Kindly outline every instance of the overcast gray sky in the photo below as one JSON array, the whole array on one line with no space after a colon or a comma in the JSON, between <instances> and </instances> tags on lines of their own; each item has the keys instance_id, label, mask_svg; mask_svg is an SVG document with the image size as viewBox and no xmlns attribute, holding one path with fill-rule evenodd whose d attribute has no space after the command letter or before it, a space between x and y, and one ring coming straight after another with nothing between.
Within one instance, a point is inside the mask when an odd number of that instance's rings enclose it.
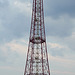
<instances>
[{"instance_id":1,"label":"overcast gray sky","mask_svg":"<svg viewBox=\"0 0 75 75\"><path fill-rule=\"evenodd\" d=\"M28 45L29 37L31 22L32 4L32 0L0 0L0 75L23 75L24 73L25 64L26 60L26 56ZM44 11L46 35L47 41L47 46L49 59L49 63L51 74L52 75L75 75L75 0L44 0Z\"/></svg>"}]
</instances>

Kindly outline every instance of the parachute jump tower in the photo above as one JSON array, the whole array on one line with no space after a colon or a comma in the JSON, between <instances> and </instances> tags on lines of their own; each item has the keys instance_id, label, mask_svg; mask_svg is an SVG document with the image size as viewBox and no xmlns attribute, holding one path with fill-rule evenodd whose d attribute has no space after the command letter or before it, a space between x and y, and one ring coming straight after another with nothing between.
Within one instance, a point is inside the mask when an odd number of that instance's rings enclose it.
<instances>
[{"instance_id":1,"label":"parachute jump tower","mask_svg":"<svg viewBox=\"0 0 75 75\"><path fill-rule=\"evenodd\" d=\"M43 4L43 0L33 0L32 16L31 22L31 26L30 33L29 42L27 56L26 64L25 69L24 75L50 75L49 65L48 61L48 57L46 43L45 31L44 20Z\"/></svg>"}]
</instances>

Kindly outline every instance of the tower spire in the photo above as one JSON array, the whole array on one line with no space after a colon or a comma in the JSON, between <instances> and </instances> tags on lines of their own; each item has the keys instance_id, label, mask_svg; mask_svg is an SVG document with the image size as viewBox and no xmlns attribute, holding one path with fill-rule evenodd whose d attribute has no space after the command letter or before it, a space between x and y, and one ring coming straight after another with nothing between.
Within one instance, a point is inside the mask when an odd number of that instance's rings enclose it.
<instances>
[{"instance_id":1,"label":"tower spire","mask_svg":"<svg viewBox=\"0 0 75 75\"><path fill-rule=\"evenodd\" d=\"M32 16L31 25L30 34L29 43L27 57L25 69L24 75L50 75L49 65L48 61L48 57L46 43L45 31L44 20L43 4L43 0L33 0Z\"/></svg>"}]
</instances>

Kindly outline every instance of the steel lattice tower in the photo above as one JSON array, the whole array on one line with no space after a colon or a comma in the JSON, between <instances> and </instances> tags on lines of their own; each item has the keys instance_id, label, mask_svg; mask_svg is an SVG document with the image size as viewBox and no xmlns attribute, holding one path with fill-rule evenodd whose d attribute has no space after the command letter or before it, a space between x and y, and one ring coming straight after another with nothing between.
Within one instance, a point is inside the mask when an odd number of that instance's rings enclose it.
<instances>
[{"instance_id":1,"label":"steel lattice tower","mask_svg":"<svg viewBox=\"0 0 75 75\"><path fill-rule=\"evenodd\" d=\"M30 34L29 43L27 57L25 69L24 75L50 75L49 65L48 61L48 57L46 43L45 31L44 20L43 4L43 0L33 0L32 16L31 25Z\"/></svg>"}]
</instances>

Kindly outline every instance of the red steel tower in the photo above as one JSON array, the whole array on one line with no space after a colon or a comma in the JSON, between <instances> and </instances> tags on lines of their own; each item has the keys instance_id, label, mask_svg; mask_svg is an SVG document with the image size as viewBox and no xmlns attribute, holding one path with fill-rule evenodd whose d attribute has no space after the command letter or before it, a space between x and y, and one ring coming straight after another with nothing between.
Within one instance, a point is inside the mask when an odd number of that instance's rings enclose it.
<instances>
[{"instance_id":1,"label":"red steel tower","mask_svg":"<svg viewBox=\"0 0 75 75\"><path fill-rule=\"evenodd\" d=\"M25 69L24 75L50 75L49 65L48 61L48 57L46 43L45 31L44 20L43 4L43 0L33 0L32 16L31 25L30 34L29 43L27 57Z\"/></svg>"}]
</instances>

